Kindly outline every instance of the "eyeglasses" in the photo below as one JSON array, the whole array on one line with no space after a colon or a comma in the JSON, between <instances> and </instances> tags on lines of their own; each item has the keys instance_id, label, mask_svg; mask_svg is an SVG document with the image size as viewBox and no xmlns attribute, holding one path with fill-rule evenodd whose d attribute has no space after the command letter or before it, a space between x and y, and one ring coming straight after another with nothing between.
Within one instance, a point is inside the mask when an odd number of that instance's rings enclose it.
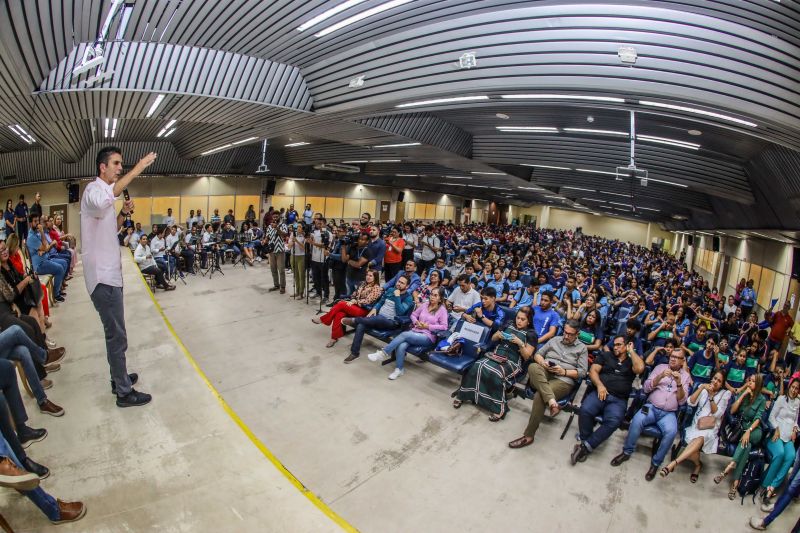
<instances>
[{"instance_id":1,"label":"eyeglasses","mask_svg":"<svg viewBox=\"0 0 800 533\"><path fill-rule=\"evenodd\" d=\"M570 337L578 335L577 334L577 332L569 332L565 330L563 333L563 336L570 336Z\"/></svg>"}]
</instances>

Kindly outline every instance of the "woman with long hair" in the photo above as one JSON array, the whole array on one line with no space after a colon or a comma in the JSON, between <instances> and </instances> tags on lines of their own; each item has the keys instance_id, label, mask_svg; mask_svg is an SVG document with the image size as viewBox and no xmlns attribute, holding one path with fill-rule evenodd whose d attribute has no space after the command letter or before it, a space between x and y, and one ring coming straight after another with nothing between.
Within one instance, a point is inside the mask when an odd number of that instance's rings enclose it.
<instances>
[{"instance_id":1,"label":"woman with long hair","mask_svg":"<svg viewBox=\"0 0 800 533\"><path fill-rule=\"evenodd\" d=\"M389 375L388 379L395 380L404 374L404 363L406 352L410 346L414 346L428 348L433 347L436 341L436 332L448 330L448 313L444 303L446 296L444 287L437 287L431 292L427 302L417 306L411 315L412 329L401 333L382 349L368 355L369 360L374 362L386 360L394 353L396 360L395 370Z\"/></svg>"},{"instance_id":2,"label":"woman with long hair","mask_svg":"<svg viewBox=\"0 0 800 533\"><path fill-rule=\"evenodd\" d=\"M8 198L6 207L3 214L4 223L3 225L5 232L6 238L15 232L15 214L12 200Z\"/></svg>"},{"instance_id":3,"label":"woman with long hair","mask_svg":"<svg viewBox=\"0 0 800 533\"><path fill-rule=\"evenodd\" d=\"M776 488L780 486L787 474L795 459L798 430L798 413L800 409L800 378L793 378L784 394L778 397L769 415L769 423L775 430L773 437L765 444L773 457L762 483L764 500L767 501L775 495Z\"/></svg>"},{"instance_id":4,"label":"woman with long hair","mask_svg":"<svg viewBox=\"0 0 800 533\"><path fill-rule=\"evenodd\" d=\"M389 234L385 240L386 246L386 252L384 258L384 275L386 280L391 280L402 268L404 264L402 257L405 249L405 241L401 235L399 226L393 226Z\"/></svg>"},{"instance_id":5,"label":"woman with long hair","mask_svg":"<svg viewBox=\"0 0 800 533\"><path fill-rule=\"evenodd\" d=\"M428 301L432 293L441 287L441 273L437 270L432 270L430 274L428 284L424 283L416 290L412 294L416 307Z\"/></svg>"},{"instance_id":6,"label":"woman with long hair","mask_svg":"<svg viewBox=\"0 0 800 533\"><path fill-rule=\"evenodd\" d=\"M699 386L689 397L688 404L693 407L700 406L696 410L691 424L686 430L685 439L688 444L676 459L661 470L661 477L665 477L674 471L678 464L690 459L694 466L690 479L691 483L696 483L703 466L700 457L701 452L707 454L716 453L719 442L719 432L731 395L729 391L725 389L725 375L723 370L716 370L710 382Z\"/></svg>"},{"instance_id":7,"label":"woman with long hair","mask_svg":"<svg viewBox=\"0 0 800 533\"><path fill-rule=\"evenodd\" d=\"M19 239L16 234L12 234L6 241L6 247L7 255L6 259L0 259L3 269L3 274L6 279L17 279L21 280L26 276L27 270L25 267L24 253L19 245ZM22 314L27 314L35 318L43 332L52 325L44 309L43 299L45 290L39 291L43 296L39 298L35 308L31 308ZM29 306L20 307L20 312ZM62 289L66 284L62 283Z\"/></svg>"},{"instance_id":8,"label":"woman with long hair","mask_svg":"<svg viewBox=\"0 0 800 533\"><path fill-rule=\"evenodd\" d=\"M713 479L717 485L729 474L733 471L733 480L728 495L729 499L733 500L752 447L759 444L763 435L760 423L766 404L765 398L761 393L763 385L763 374L752 374L747 380L745 388L731 407L731 414L738 415L738 422L744 431L740 439L732 459L722 472Z\"/></svg>"},{"instance_id":9,"label":"woman with long hair","mask_svg":"<svg viewBox=\"0 0 800 533\"><path fill-rule=\"evenodd\" d=\"M492 340L498 343L494 351L486 354L472 364L462 378L460 387L451 395L455 398L452 406L457 409L466 400L491 412L489 420L495 422L504 418L508 411L507 392L512 389L515 379L522 371L522 362L532 358L539 340L532 328L533 310L526 305L517 312L514 321L501 331L499 330L492 336Z\"/></svg>"},{"instance_id":10,"label":"woman with long hair","mask_svg":"<svg viewBox=\"0 0 800 533\"><path fill-rule=\"evenodd\" d=\"M326 313L318 318L312 318L313 323L331 326L331 338L325 347L331 348L345 334L341 323L343 318L352 317L365 317L371 309L373 304L379 300L383 291L380 285L378 272L374 270L368 270L365 281L359 285L348 300L340 300Z\"/></svg>"}]
</instances>

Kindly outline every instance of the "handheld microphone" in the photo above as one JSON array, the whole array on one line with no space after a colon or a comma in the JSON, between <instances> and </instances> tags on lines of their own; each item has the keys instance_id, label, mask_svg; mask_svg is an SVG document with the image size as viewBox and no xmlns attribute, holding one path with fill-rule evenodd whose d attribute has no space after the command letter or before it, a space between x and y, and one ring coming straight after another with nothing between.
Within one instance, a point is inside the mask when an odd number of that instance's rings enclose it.
<instances>
[{"instance_id":1,"label":"handheld microphone","mask_svg":"<svg viewBox=\"0 0 800 533\"><path fill-rule=\"evenodd\" d=\"M129 192L127 188L123 189L123 195L125 202L130 201L130 196ZM131 214L133 213L133 210L132 210L128 213Z\"/></svg>"}]
</instances>

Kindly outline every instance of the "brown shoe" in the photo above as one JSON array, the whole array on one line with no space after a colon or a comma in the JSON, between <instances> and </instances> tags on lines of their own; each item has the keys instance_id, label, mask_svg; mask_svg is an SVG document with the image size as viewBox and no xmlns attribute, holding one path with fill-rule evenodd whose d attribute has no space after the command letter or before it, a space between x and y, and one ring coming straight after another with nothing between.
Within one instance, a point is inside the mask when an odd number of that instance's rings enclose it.
<instances>
[{"instance_id":1,"label":"brown shoe","mask_svg":"<svg viewBox=\"0 0 800 533\"><path fill-rule=\"evenodd\" d=\"M352 363L354 361L360 356L350 353L344 360L343 362L346 364Z\"/></svg>"},{"instance_id":2,"label":"brown shoe","mask_svg":"<svg viewBox=\"0 0 800 533\"><path fill-rule=\"evenodd\" d=\"M81 502L65 502L57 499L57 503L59 508L59 520L51 520L52 523L57 525L59 524L77 521L84 517L86 513L86 506Z\"/></svg>"},{"instance_id":3,"label":"brown shoe","mask_svg":"<svg viewBox=\"0 0 800 533\"><path fill-rule=\"evenodd\" d=\"M28 472L19 468L7 457L2 457L0 460L0 486L12 488L22 491L29 491L34 489L39 486L39 478L36 474Z\"/></svg>"},{"instance_id":4,"label":"brown shoe","mask_svg":"<svg viewBox=\"0 0 800 533\"><path fill-rule=\"evenodd\" d=\"M48 365L61 362L65 356L65 348L61 347L57 348L47 349L47 357L45 362L45 366Z\"/></svg>"},{"instance_id":5,"label":"brown shoe","mask_svg":"<svg viewBox=\"0 0 800 533\"><path fill-rule=\"evenodd\" d=\"M45 368L48 373L58 372L61 368L61 365L58 363L52 363L54 364L46 365Z\"/></svg>"},{"instance_id":6,"label":"brown shoe","mask_svg":"<svg viewBox=\"0 0 800 533\"><path fill-rule=\"evenodd\" d=\"M285 294L286 292L285 288L281 288L280 290L280 294Z\"/></svg>"},{"instance_id":7,"label":"brown shoe","mask_svg":"<svg viewBox=\"0 0 800 533\"><path fill-rule=\"evenodd\" d=\"M65 412L63 408L55 404L47 398L44 403L39 405L40 412L56 417L60 417L64 415Z\"/></svg>"},{"instance_id":8,"label":"brown shoe","mask_svg":"<svg viewBox=\"0 0 800 533\"><path fill-rule=\"evenodd\" d=\"M53 384L52 380L46 379L48 378L44 378L40 380L40 383L43 389L46 390L52 388Z\"/></svg>"},{"instance_id":9,"label":"brown shoe","mask_svg":"<svg viewBox=\"0 0 800 533\"><path fill-rule=\"evenodd\" d=\"M658 466L656 465L652 465L651 463L650 467L645 475L646 482L647 481L652 481L656 475L658 471Z\"/></svg>"}]
</instances>

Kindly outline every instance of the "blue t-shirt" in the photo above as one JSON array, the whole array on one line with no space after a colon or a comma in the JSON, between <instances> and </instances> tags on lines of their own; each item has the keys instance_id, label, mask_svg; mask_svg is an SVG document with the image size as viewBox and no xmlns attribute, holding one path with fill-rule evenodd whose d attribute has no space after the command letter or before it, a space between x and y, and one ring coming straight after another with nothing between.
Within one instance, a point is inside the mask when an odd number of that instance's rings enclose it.
<instances>
[{"instance_id":1,"label":"blue t-shirt","mask_svg":"<svg viewBox=\"0 0 800 533\"><path fill-rule=\"evenodd\" d=\"M298 215L297 211L296 210L292 210L287 213L287 224L292 224L297 221Z\"/></svg>"},{"instance_id":2,"label":"blue t-shirt","mask_svg":"<svg viewBox=\"0 0 800 533\"><path fill-rule=\"evenodd\" d=\"M3 225L7 233L13 233L15 228L15 215L14 211L10 210L4 210L4 221L8 223ZM8 222L12 225L9 227Z\"/></svg>"},{"instance_id":3,"label":"blue t-shirt","mask_svg":"<svg viewBox=\"0 0 800 533\"><path fill-rule=\"evenodd\" d=\"M39 255L39 250L42 245L42 240L38 231L30 231L26 242L33 266L34 270L38 270L40 264L44 261L44 257Z\"/></svg>"},{"instance_id":4,"label":"blue t-shirt","mask_svg":"<svg viewBox=\"0 0 800 533\"><path fill-rule=\"evenodd\" d=\"M716 363L713 351L706 356L707 349L702 349L695 352L690 358L688 362L688 365L694 384L702 384L709 383L713 375Z\"/></svg>"},{"instance_id":5,"label":"blue t-shirt","mask_svg":"<svg viewBox=\"0 0 800 533\"><path fill-rule=\"evenodd\" d=\"M529 293L527 289L523 288L518 290L516 294L513 298L518 304L512 309L516 312L523 307L528 306L532 306L533 302L533 295Z\"/></svg>"},{"instance_id":6,"label":"blue t-shirt","mask_svg":"<svg viewBox=\"0 0 800 533\"><path fill-rule=\"evenodd\" d=\"M478 302L464 312L468 315L473 315L474 310L480 307L482 310L484 317L493 321L492 330L494 331L501 326L506 315L499 305L495 305L495 308L491 311L484 308L483 309L482 302Z\"/></svg>"},{"instance_id":7,"label":"blue t-shirt","mask_svg":"<svg viewBox=\"0 0 800 533\"><path fill-rule=\"evenodd\" d=\"M731 360L725 368L727 382L733 387L737 389L743 386L748 376L747 368L746 364L741 365L737 364L735 360Z\"/></svg>"},{"instance_id":8,"label":"blue t-shirt","mask_svg":"<svg viewBox=\"0 0 800 533\"><path fill-rule=\"evenodd\" d=\"M539 337L541 337L548 333L550 327L559 325L561 317L556 311L551 308L546 311L539 306L535 306L533 309L534 313L533 324L533 328Z\"/></svg>"}]
</instances>

